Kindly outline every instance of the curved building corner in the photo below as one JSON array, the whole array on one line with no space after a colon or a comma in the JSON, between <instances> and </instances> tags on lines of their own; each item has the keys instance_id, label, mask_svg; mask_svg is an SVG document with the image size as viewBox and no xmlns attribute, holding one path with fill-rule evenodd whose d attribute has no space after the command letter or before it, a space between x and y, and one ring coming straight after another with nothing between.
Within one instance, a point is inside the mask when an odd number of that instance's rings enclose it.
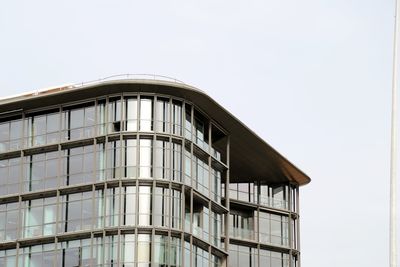
<instances>
[{"instance_id":1,"label":"curved building corner","mask_svg":"<svg viewBox=\"0 0 400 267\"><path fill-rule=\"evenodd\" d=\"M76 266L169 266L300 267L299 187L310 182L310 178L206 94L196 88L174 80L117 78L78 85L69 85L0 99L0 266L14 267L53 266L71 267Z\"/></svg>"}]
</instances>

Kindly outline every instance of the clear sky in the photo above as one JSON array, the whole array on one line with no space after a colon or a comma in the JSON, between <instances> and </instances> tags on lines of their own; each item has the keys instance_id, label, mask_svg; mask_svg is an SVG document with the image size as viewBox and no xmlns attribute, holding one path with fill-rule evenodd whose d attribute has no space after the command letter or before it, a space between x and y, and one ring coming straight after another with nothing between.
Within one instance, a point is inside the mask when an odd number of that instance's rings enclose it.
<instances>
[{"instance_id":1,"label":"clear sky","mask_svg":"<svg viewBox=\"0 0 400 267\"><path fill-rule=\"evenodd\" d=\"M301 189L301 239L302 267L388 266L388 233L390 106L392 41L394 5L393 0L324 0L176 1L49 1L37 0L33 1L3 1L0 7L0 97L55 85L85 81L122 73L153 73L172 76L202 89L225 107L312 178L312 183Z\"/></svg>"}]
</instances>

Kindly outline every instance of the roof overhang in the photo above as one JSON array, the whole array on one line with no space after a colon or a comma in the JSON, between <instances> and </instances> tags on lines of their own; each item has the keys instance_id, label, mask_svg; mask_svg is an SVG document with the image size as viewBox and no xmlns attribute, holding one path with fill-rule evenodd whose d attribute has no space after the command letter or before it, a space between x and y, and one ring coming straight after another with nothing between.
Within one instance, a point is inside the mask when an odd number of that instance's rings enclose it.
<instances>
[{"instance_id":1,"label":"roof overhang","mask_svg":"<svg viewBox=\"0 0 400 267\"><path fill-rule=\"evenodd\" d=\"M249 182L257 180L264 181L271 183L293 182L299 185L304 185L312 181L309 177L279 153L256 134L204 92L194 87L181 83L156 80L138 79L105 81L87 85L77 86L70 86L55 88L44 91L22 95L15 97L0 100L0 114L10 112L14 110L26 110L65 103L87 98L123 92L144 92L164 94L174 96L185 99L193 103L222 127L230 134L230 182Z\"/></svg>"}]
</instances>

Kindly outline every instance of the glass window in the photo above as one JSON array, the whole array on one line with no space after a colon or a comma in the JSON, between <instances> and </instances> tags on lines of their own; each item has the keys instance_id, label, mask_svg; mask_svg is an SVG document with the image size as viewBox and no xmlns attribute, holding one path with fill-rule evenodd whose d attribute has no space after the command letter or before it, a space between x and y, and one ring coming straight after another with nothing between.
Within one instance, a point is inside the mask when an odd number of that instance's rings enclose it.
<instances>
[{"instance_id":1,"label":"glass window","mask_svg":"<svg viewBox=\"0 0 400 267\"><path fill-rule=\"evenodd\" d=\"M249 184L250 183L238 183L238 200L239 200L243 201L248 202L250 201Z\"/></svg>"},{"instance_id":2,"label":"glass window","mask_svg":"<svg viewBox=\"0 0 400 267\"><path fill-rule=\"evenodd\" d=\"M125 156L125 177L130 178L136 178L137 176L137 140L135 139L127 139L129 140L125 140L126 145Z\"/></svg>"},{"instance_id":3,"label":"glass window","mask_svg":"<svg viewBox=\"0 0 400 267\"><path fill-rule=\"evenodd\" d=\"M170 113L169 108L170 104L169 103L169 99L159 98L157 98L156 105L155 123L156 131L159 132L164 132L169 133L170 131Z\"/></svg>"},{"instance_id":4,"label":"glass window","mask_svg":"<svg viewBox=\"0 0 400 267\"><path fill-rule=\"evenodd\" d=\"M94 174L95 159L94 158L94 145L88 145L90 146L78 147L64 150L63 154L62 175L63 185L72 185L93 182L94 178L93 174Z\"/></svg>"},{"instance_id":5,"label":"glass window","mask_svg":"<svg viewBox=\"0 0 400 267\"><path fill-rule=\"evenodd\" d=\"M104 265L108 267L115 266L119 266L117 265L118 259L118 236L117 236L111 235L113 236L107 236L105 237L104 248ZM135 250L130 252L132 253L130 254L135 254Z\"/></svg>"},{"instance_id":6,"label":"glass window","mask_svg":"<svg viewBox=\"0 0 400 267\"><path fill-rule=\"evenodd\" d=\"M34 246L26 247L20 249L19 262L18 266L29 267L33 266L34 267L38 266L45 267L52 267L54 263L55 252L54 248L54 244L46 244L44 245L38 245Z\"/></svg>"},{"instance_id":7,"label":"glass window","mask_svg":"<svg viewBox=\"0 0 400 267\"><path fill-rule=\"evenodd\" d=\"M176 237L171 237L169 253L169 263L171 267L177 267L181 266L181 239Z\"/></svg>"},{"instance_id":8,"label":"glass window","mask_svg":"<svg viewBox=\"0 0 400 267\"><path fill-rule=\"evenodd\" d=\"M93 224L92 220L95 217L93 213L93 203L94 201L93 196L93 192L89 191L90 192L85 192L66 195L62 197L62 208L63 214L60 223L65 227L60 231L65 231L69 232L83 230L88 230L96 227L96 225L92 226Z\"/></svg>"},{"instance_id":9,"label":"glass window","mask_svg":"<svg viewBox=\"0 0 400 267\"><path fill-rule=\"evenodd\" d=\"M165 179L169 179L170 175L170 144L168 141L160 140L156 140L155 143L155 176L156 178Z\"/></svg>"},{"instance_id":10,"label":"glass window","mask_svg":"<svg viewBox=\"0 0 400 267\"><path fill-rule=\"evenodd\" d=\"M285 209L287 209L287 186L280 186L276 187L272 187L272 193L273 203L273 207Z\"/></svg>"},{"instance_id":11,"label":"glass window","mask_svg":"<svg viewBox=\"0 0 400 267\"><path fill-rule=\"evenodd\" d=\"M47 114L47 124L46 133L47 131L46 138L47 144L51 144L56 143L59 141L60 118L60 116L58 112L57 113L49 114Z\"/></svg>"},{"instance_id":12,"label":"glass window","mask_svg":"<svg viewBox=\"0 0 400 267\"><path fill-rule=\"evenodd\" d=\"M85 112L84 117L84 126L87 128L96 125L95 110L95 106L87 106L89 107L85 107L84 112ZM93 131L86 129L86 136L93 136Z\"/></svg>"},{"instance_id":13,"label":"glass window","mask_svg":"<svg viewBox=\"0 0 400 267\"><path fill-rule=\"evenodd\" d=\"M151 98L146 98L144 97L140 99L140 131L152 131L153 129L153 99Z\"/></svg>"},{"instance_id":14,"label":"glass window","mask_svg":"<svg viewBox=\"0 0 400 267\"><path fill-rule=\"evenodd\" d=\"M218 203L221 203L221 172L213 168L211 169L212 173L212 188L211 186L212 196L213 200Z\"/></svg>"},{"instance_id":15,"label":"glass window","mask_svg":"<svg viewBox=\"0 0 400 267\"><path fill-rule=\"evenodd\" d=\"M127 234L121 236L122 241L121 242L121 260L125 267L133 267L135 262L135 235L133 234Z\"/></svg>"},{"instance_id":16,"label":"glass window","mask_svg":"<svg viewBox=\"0 0 400 267\"><path fill-rule=\"evenodd\" d=\"M192 224L192 231L195 236L200 237L202 236L202 212L203 208L202 204L196 203L193 204Z\"/></svg>"},{"instance_id":17,"label":"glass window","mask_svg":"<svg viewBox=\"0 0 400 267\"><path fill-rule=\"evenodd\" d=\"M191 106L187 105L186 104L185 111L185 138L189 140L192 140L192 131L191 114Z\"/></svg>"},{"instance_id":18,"label":"glass window","mask_svg":"<svg viewBox=\"0 0 400 267\"><path fill-rule=\"evenodd\" d=\"M217 212L212 211L211 214L212 218L212 222L211 226L212 228L211 230L212 244L217 247L221 247L221 238L222 220L222 215L217 213Z\"/></svg>"},{"instance_id":19,"label":"glass window","mask_svg":"<svg viewBox=\"0 0 400 267\"><path fill-rule=\"evenodd\" d=\"M126 225L136 225L136 209L137 211L136 202L136 186L126 186L128 187L123 187L124 193L124 198L122 203L124 219L123 224ZM148 199L141 201L140 204L144 204ZM143 210L144 213L147 212ZM146 214L150 216L150 215L146 213Z\"/></svg>"},{"instance_id":20,"label":"glass window","mask_svg":"<svg viewBox=\"0 0 400 267\"><path fill-rule=\"evenodd\" d=\"M54 112L52 113L44 114L27 116L25 120L25 137L27 138L25 142L27 147L49 144L57 143L59 140L60 118L59 112ZM18 126L15 131L19 131L20 126Z\"/></svg>"},{"instance_id":21,"label":"glass window","mask_svg":"<svg viewBox=\"0 0 400 267\"><path fill-rule=\"evenodd\" d=\"M121 189L117 187L118 188L107 188L106 192L106 196L105 205L106 205L105 212L105 226L118 226L119 224L119 216L121 212L120 211L120 205ZM125 210L124 215L126 212Z\"/></svg>"},{"instance_id":22,"label":"glass window","mask_svg":"<svg viewBox=\"0 0 400 267\"><path fill-rule=\"evenodd\" d=\"M209 252L195 245L193 245L193 266L200 267L208 267L209 265Z\"/></svg>"},{"instance_id":23,"label":"glass window","mask_svg":"<svg viewBox=\"0 0 400 267\"><path fill-rule=\"evenodd\" d=\"M189 186L191 186L192 182L192 176L191 171L192 169L191 154L186 148L185 151L185 156L184 160L185 172L185 184Z\"/></svg>"},{"instance_id":24,"label":"glass window","mask_svg":"<svg viewBox=\"0 0 400 267\"><path fill-rule=\"evenodd\" d=\"M16 265L16 249L7 249L9 250L4 250L0 251L0 266L7 267L15 267Z\"/></svg>"},{"instance_id":25,"label":"glass window","mask_svg":"<svg viewBox=\"0 0 400 267\"><path fill-rule=\"evenodd\" d=\"M182 195L180 191L173 189L171 191L171 207L172 227L174 228L181 229L181 212L182 208L181 207L182 203L181 196Z\"/></svg>"},{"instance_id":26,"label":"glass window","mask_svg":"<svg viewBox=\"0 0 400 267\"><path fill-rule=\"evenodd\" d=\"M81 239L83 240L78 240L61 242L57 258L57 266L69 267L84 266L89 266L93 261L91 257L91 246L90 248L91 240L89 239Z\"/></svg>"},{"instance_id":27,"label":"glass window","mask_svg":"<svg viewBox=\"0 0 400 267\"><path fill-rule=\"evenodd\" d=\"M46 136L45 137L46 131L46 115L42 115L38 116L32 117L32 122L31 120L32 125L31 130L32 128L32 132L31 134L33 138L32 141L33 141L32 146L40 145L44 145L45 144Z\"/></svg>"},{"instance_id":28,"label":"glass window","mask_svg":"<svg viewBox=\"0 0 400 267\"><path fill-rule=\"evenodd\" d=\"M209 238L209 230L210 216L210 212L208 208L204 206L200 203L194 203L193 208L192 224L193 226L193 234L197 236L206 240L210 239Z\"/></svg>"},{"instance_id":29,"label":"glass window","mask_svg":"<svg viewBox=\"0 0 400 267\"><path fill-rule=\"evenodd\" d=\"M181 136L182 134L182 106L181 102L180 102L173 100L172 109L173 130L173 134Z\"/></svg>"},{"instance_id":30,"label":"glass window","mask_svg":"<svg viewBox=\"0 0 400 267\"><path fill-rule=\"evenodd\" d=\"M0 123L0 153L7 152L7 151L21 149L22 127L22 121L23 120L20 119L16 120L7 121Z\"/></svg>"},{"instance_id":31,"label":"glass window","mask_svg":"<svg viewBox=\"0 0 400 267\"><path fill-rule=\"evenodd\" d=\"M138 105L137 98L135 97L130 97L125 99L126 107L126 130L129 131L137 131L137 126L138 116L137 111L138 113Z\"/></svg>"},{"instance_id":32,"label":"glass window","mask_svg":"<svg viewBox=\"0 0 400 267\"><path fill-rule=\"evenodd\" d=\"M269 213L260 211L259 214L259 226L260 224L259 231L260 231L259 235L259 239L261 243L271 243L270 236L270 215Z\"/></svg>"},{"instance_id":33,"label":"glass window","mask_svg":"<svg viewBox=\"0 0 400 267\"><path fill-rule=\"evenodd\" d=\"M208 163L204 162L202 159L198 158L195 156L193 156L194 160L195 172L195 188L208 197L209 195L209 170Z\"/></svg>"},{"instance_id":34,"label":"glass window","mask_svg":"<svg viewBox=\"0 0 400 267\"><path fill-rule=\"evenodd\" d=\"M261 249L259 251L259 256L260 266L262 266L271 267L271 252L267 250Z\"/></svg>"},{"instance_id":35,"label":"glass window","mask_svg":"<svg viewBox=\"0 0 400 267\"><path fill-rule=\"evenodd\" d=\"M185 242L184 247L185 245L184 258L184 265L182 266L191 266L191 258L190 247L190 243L186 241Z\"/></svg>"},{"instance_id":36,"label":"glass window","mask_svg":"<svg viewBox=\"0 0 400 267\"><path fill-rule=\"evenodd\" d=\"M167 246L168 242L167 241L168 237L167 236L159 235L155 235L154 238L154 249L153 266L161 267L163 266L167 266L168 262L168 251Z\"/></svg>"},{"instance_id":37,"label":"glass window","mask_svg":"<svg viewBox=\"0 0 400 267\"><path fill-rule=\"evenodd\" d=\"M152 177L152 166L153 162L152 151L152 141L154 140L146 139L140 139L140 144L139 165L139 172L140 178L148 178Z\"/></svg>"},{"instance_id":38,"label":"glass window","mask_svg":"<svg viewBox=\"0 0 400 267\"><path fill-rule=\"evenodd\" d=\"M271 267L288 267L289 265L289 259L288 254L284 253L275 252L271 251Z\"/></svg>"},{"instance_id":39,"label":"glass window","mask_svg":"<svg viewBox=\"0 0 400 267\"><path fill-rule=\"evenodd\" d=\"M147 234L138 234L138 253L137 251L138 259L138 263L137 267L147 267L151 266L151 236Z\"/></svg>"},{"instance_id":40,"label":"glass window","mask_svg":"<svg viewBox=\"0 0 400 267\"><path fill-rule=\"evenodd\" d=\"M95 133L96 118L95 113L95 108L94 104L90 104L87 106L82 106L70 108L63 111L63 118L64 138L67 140L74 140L93 137Z\"/></svg>"},{"instance_id":41,"label":"glass window","mask_svg":"<svg viewBox=\"0 0 400 267\"><path fill-rule=\"evenodd\" d=\"M220 257L216 256L217 255L212 255L211 258L211 266L214 267L220 267L222 264Z\"/></svg>"},{"instance_id":42,"label":"glass window","mask_svg":"<svg viewBox=\"0 0 400 267\"><path fill-rule=\"evenodd\" d=\"M152 211L153 213L153 224L156 226L161 226L168 227L169 225L169 190L168 188L156 187L154 190L154 203Z\"/></svg>"},{"instance_id":43,"label":"glass window","mask_svg":"<svg viewBox=\"0 0 400 267\"><path fill-rule=\"evenodd\" d=\"M204 150L207 151L209 150L208 139L209 141L209 126L207 121L196 111L195 112L196 116L195 114L194 121L194 140L197 145Z\"/></svg>"},{"instance_id":44,"label":"glass window","mask_svg":"<svg viewBox=\"0 0 400 267\"><path fill-rule=\"evenodd\" d=\"M244 239L254 239L254 218L253 211L244 212L232 210L230 216L230 235L237 238Z\"/></svg>"},{"instance_id":45,"label":"glass window","mask_svg":"<svg viewBox=\"0 0 400 267\"><path fill-rule=\"evenodd\" d=\"M202 223L203 233L203 239L207 240L207 241L209 240L210 226L210 210L206 207L204 207L203 210L203 219Z\"/></svg>"},{"instance_id":46,"label":"glass window","mask_svg":"<svg viewBox=\"0 0 400 267\"><path fill-rule=\"evenodd\" d=\"M271 224L270 222L271 228L271 243L276 244L278 244L286 246L288 245L288 218L285 216L271 214Z\"/></svg>"},{"instance_id":47,"label":"glass window","mask_svg":"<svg viewBox=\"0 0 400 267\"><path fill-rule=\"evenodd\" d=\"M48 189L52 188L56 188L58 184L57 178L58 174L58 157L59 151L37 154L24 157L24 175L23 188L24 192Z\"/></svg>"},{"instance_id":48,"label":"glass window","mask_svg":"<svg viewBox=\"0 0 400 267\"><path fill-rule=\"evenodd\" d=\"M0 205L0 240L15 240L17 237L17 229L19 225L19 203L7 203L9 204L4 204Z\"/></svg>"},{"instance_id":49,"label":"glass window","mask_svg":"<svg viewBox=\"0 0 400 267\"><path fill-rule=\"evenodd\" d=\"M47 235L52 235L56 233L57 208L56 203L56 197L52 197L50 198L39 199L24 201L23 203L24 225L24 237L31 237Z\"/></svg>"},{"instance_id":50,"label":"glass window","mask_svg":"<svg viewBox=\"0 0 400 267\"><path fill-rule=\"evenodd\" d=\"M188 196L186 196L185 201L185 225L184 225L186 233L187 232L191 232L191 210L190 197Z\"/></svg>"},{"instance_id":51,"label":"glass window","mask_svg":"<svg viewBox=\"0 0 400 267\"><path fill-rule=\"evenodd\" d=\"M19 192L19 185L21 177L21 158L12 158L14 159L0 160L0 195L5 195L17 193Z\"/></svg>"},{"instance_id":52,"label":"glass window","mask_svg":"<svg viewBox=\"0 0 400 267\"><path fill-rule=\"evenodd\" d=\"M197 118L195 118L194 125L195 125L195 129L196 143L200 145L201 148L204 141L205 135L205 126L203 121Z\"/></svg>"},{"instance_id":53,"label":"glass window","mask_svg":"<svg viewBox=\"0 0 400 267\"><path fill-rule=\"evenodd\" d=\"M102 228L104 224L104 210L105 201L104 198L104 190L96 190L95 193L93 211L93 227L96 228Z\"/></svg>"},{"instance_id":54,"label":"glass window","mask_svg":"<svg viewBox=\"0 0 400 267\"><path fill-rule=\"evenodd\" d=\"M181 182L182 180L182 144L172 143L172 178L174 181Z\"/></svg>"},{"instance_id":55,"label":"glass window","mask_svg":"<svg viewBox=\"0 0 400 267\"><path fill-rule=\"evenodd\" d=\"M103 263L104 254L103 249L104 249L103 244L103 238L101 237L94 237L92 240L92 251L90 263L91 265L89 266L98 266L96 267L104 266Z\"/></svg>"},{"instance_id":56,"label":"glass window","mask_svg":"<svg viewBox=\"0 0 400 267\"><path fill-rule=\"evenodd\" d=\"M286 216L268 213L266 212L259 212L259 225L264 227L260 227L260 242L264 243L268 243L285 246L289 246L288 234L289 226L288 221L288 217Z\"/></svg>"},{"instance_id":57,"label":"glass window","mask_svg":"<svg viewBox=\"0 0 400 267\"><path fill-rule=\"evenodd\" d=\"M105 110L106 102L103 98L103 100L99 100L97 104L97 128L98 135L105 135L106 133L106 129Z\"/></svg>"},{"instance_id":58,"label":"glass window","mask_svg":"<svg viewBox=\"0 0 400 267\"><path fill-rule=\"evenodd\" d=\"M66 129L77 130L79 131L71 131L71 135L70 139L76 139L80 137L79 134L80 131L79 130L84 127L84 109L82 108L77 108L79 109L75 109L68 111L69 119L68 117L66 121L69 121L69 127Z\"/></svg>"},{"instance_id":59,"label":"glass window","mask_svg":"<svg viewBox=\"0 0 400 267\"><path fill-rule=\"evenodd\" d=\"M0 123L0 152L5 152L9 150L10 129L10 123L11 122L8 121Z\"/></svg>"},{"instance_id":60,"label":"glass window","mask_svg":"<svg viewBox=\"0 0 400 267\"><path fill-rule=\"evenodd\" d=\"M101 143L96 145L96 161L95 180L98 181L104 181L106 178L106 155L105 143Z\"/></svg>"},{"instance_id":61,"label":"glass window","mask_svg":"<svg viewBox=\"0 0 400 267\"><path fill-rule=\"evenodd\" d=\"M260 185L260 191L259 200L261 205L264 205L280 209L289 209L288 197L289 191L289 186L285 185L276 185L272 186L264 185Z\"/></svg>"},{"instance_id":62,"label":"glass window","mask_svg":"<svg viewBox=\"0 0 400 267\"><path fill-rule=\"evenodd\" d=\"M120 178L121 176L121 166L122 162L121 157L121 141L112 141L107 143L106 160L107 169L106 172L106 177L107 179L111 179Z\"/></svg>"},{"instance_id":63,"label":"glass window","mask_svg":"<svg viewBox=\"0 0 400 267\"><path fill-rule=\"evenodd\" d=\"M257 250L258 249L245 246L235 245L230 245L229 258L230 266L237 267L248 266L253 267L257 267L258 265L257 254ZM263 267L266 266L270 266L268 265L259 265Z\"/></svg>"},{"instance_id":64,"label":"glass window","mask_svg":"<svg viewBox=\"0 0 400 267\"><path fill-rule=\"evenodd\" d=\"M141 225L152 225L152 198L151 194L153 189L149 186L140 186L139 189L139 200L138 207L139 219L138 224Z\"/></svg>"},{"instance_id":65,"label":"glass window","mask_svg":"<svg viewBox=\"0 0 400 267\"><path fill-rule=\"evenodd\" d=\"M122 131L122 126L121 122L122 118L121 116L122 110L121 99L122 98L118 97L116 98L112 98L109 100L108 109L109 130L110 133Z\"/></svg>"},{"instance_id":66,"label":"glass window","mask_svg":"<svg viewBox=\"0 0 400 267\"><path fill-rule=\"evenodd\" d=\"M297 220L295 219L290 219L291 235L291 241L290 246L295 249L297 249L298 245L297 232L297 226L298 228Z\"/></svg>"}]
</instances>

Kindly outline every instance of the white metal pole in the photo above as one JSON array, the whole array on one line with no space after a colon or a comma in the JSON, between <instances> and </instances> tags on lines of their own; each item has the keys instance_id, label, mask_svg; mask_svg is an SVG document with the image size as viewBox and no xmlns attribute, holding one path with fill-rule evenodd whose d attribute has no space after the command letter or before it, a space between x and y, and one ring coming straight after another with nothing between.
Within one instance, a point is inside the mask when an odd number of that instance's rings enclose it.
<instances>
[{"instance_id":1,"label":"white metal pole","mask_svg":"<svg viewBox=\"0 0 400 267\"><path fill-rule=\"evenodd\" d=\"M395 22L394 33L393 56L393 63L392 86L392 98L391 131L391 157L390 180L390 267L397 267L397 231L396 226L397 220L396 216L397 188L397 70L398 60L397 56L398 46L398 17L400 13L399 10L398 0L395 0Z\"/></svg>"}]
</instances>

